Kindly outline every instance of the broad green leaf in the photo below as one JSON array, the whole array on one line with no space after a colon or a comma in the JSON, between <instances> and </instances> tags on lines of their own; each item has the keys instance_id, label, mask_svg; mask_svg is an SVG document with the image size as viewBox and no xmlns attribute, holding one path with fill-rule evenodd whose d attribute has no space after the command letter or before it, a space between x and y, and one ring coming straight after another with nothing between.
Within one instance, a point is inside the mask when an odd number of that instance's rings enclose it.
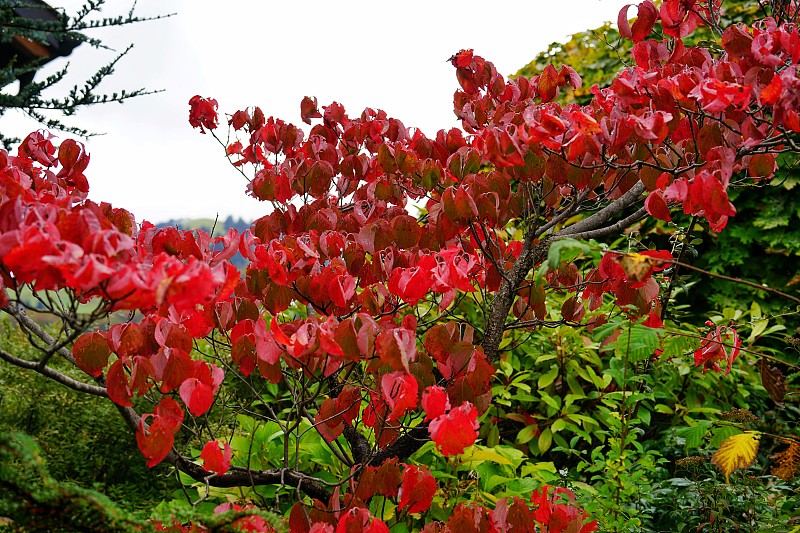
<instances>
[{"instance_id":1,"label":"broad green leaf","mask_svg":"<svg viewBox=\"0 0 800 533\"><path fill-rule=\"evenodd\" d=\"M518 433L517 438L517 442L524 444L530 441L535 437L538 430L538 425L529 425L524 428Z\"/></svg>"},{"instance_id":2,"label":"broad green leaf","mask_svg":"<svg viewBox=\"0 0 800 533\"><path fill-rule=\"evenodd\" d=\"M493 475L488 481L485 486L485 490L490 491L494 488L501 484L506 484L514 478L511 478L498 475Z\"/></svg>"},{"instance_id":3,"label":"broad green leaf","mask_svg":"<svg viewBox=\"0 0 800 533\"><path fill-rule=\"evenodd\" d=\"M473 453L464 454L462 464L464 464L476 462L489 461L494 463L513 466L513 462L501 455L489 449L474 449Z\"/></svg>"},{"instance_id":4,"label":"broad green leaf","mask_svg":"<svg viewBox=\"0 0 800 533\"><path fill-rule=\"evenodd\" d=\"M663 351L660 358L664 360L681 357L687 354L691 353L699 347L700 340L695 338L680 334L680 332L669 332L663 343Z\"/></svg>"},{"instance_id":5,"label":"broad green leaf","mask_svg":"<svg viewBox=\"0 0 800 533\"><path fill-rule=\"evenodd\" d=\"M735 427L731 426L723 426L717 428L712 431L712 435L709 440L709 444L713 447L718 447L726 440L731 436L741 433L741 430Z\"/></svg>"},{"instance_id":6,"label":"broad green leaf","mask_svg":"<svg viewBox=\"0 0 800 533\"><path fill-rule=\"evenodd\" d=\"M623 358L626 354L630 362L638 362L652 357L655 351L661 347L660 336L663 330L652 328L637 324L629 328L623 329L615 342L615 355Z\"/></svg>"},{"instance_id":7,"label":"broad green leaf","mask_svg":"<svg viewBox=\"0 0 800 533\"><path fill-rule=\"evenodd\" d=\"M543 402L557 411L561 409L560 398L551 396L543 391L539 392L541 398Z\"/></svg>"},{"instance_id":8,"label":"broad green leaf","mask_svg":"<svg viewBox=\"0 0 800 533\"><path fill-rule=\"evenodd\" d=\"M539 377L537 384L538 389L542 389L545 388L554 382L558 375L559 371L558 365L552 365L550 370L544 374Z\"/></svg>"},{"instance_id":9,"label":"broad green leaf","mask_svg":"<svg viewBox=\"0 0 800 533\"><path fill-rule=\"evenodd\" d=\"M538 448L540 453L544 453L551 447L552 443L552 432L550 428L545 428L539 436L538 443Z\"/></svg>"},{"instance_id":10,"label":"broad green leaf","mask_svg":"<svg viewBox=\"0 0 800 533\"><path fill-rule=\"evenodd\" d=\"M712 421L700 420L696 425L689 427L679 428L676 432L678 436L685 439L685 445L687 449L695 448L699 447L712 425Z\"/></svg>"},{"instance_id":11,"label":"broad green leaf","mask_svg":"<svg viewBox=\"0 0 800 533\"><path fill-rule=\"evenodd\" d=\"M551 244L548 251L547 265L550 270L557 270L561 264L570 262L582 254L590 251L590 247L585 243L572 239L562 239Z\"/></svg>"}]
</instances>

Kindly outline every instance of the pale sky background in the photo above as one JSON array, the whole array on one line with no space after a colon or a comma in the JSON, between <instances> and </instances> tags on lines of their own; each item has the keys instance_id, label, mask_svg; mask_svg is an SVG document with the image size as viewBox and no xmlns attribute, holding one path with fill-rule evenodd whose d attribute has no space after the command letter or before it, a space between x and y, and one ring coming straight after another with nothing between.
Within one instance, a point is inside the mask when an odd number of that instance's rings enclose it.
<instances>
[{"instance_id":1,"label":"pale sky background","mask_svg":"<svg viewBox=\"0 0 800 533\"><path fill-rule=\"evenodd\" d=\"M88 107L65 121L104 135L84 141L92 159L86 173L90 183L90 198L129 209L139 220L161 221L172 218L259 217L269 212L270 207L244 195L246 180L228 164L221 147L208 135L202 135L188 125L188 100L195 94L218 99L221 115L256 104L267 114L300 125L299 104L304 95L317 96L320 106L339 101L353 117L367 107L382 108L391 116L432 136L437 130L458 125L452 110L452 96L457 87L454 68L445 60L460 49L469 48L494 63L501 74L513 74L552 42L562 42L573 33L599 26L605 20L616 20L619 9L631 0L492 1L408 0L401 2L362 1L180 0L138 0L138 15L177 13L171 18L90 33L119 52L132 42L135 48L118 64L116 72L100 87L107 92L135 88L164 89L161 93L132 99L123 105L110 104ZM65 94L71 82L77 84L114 57L114 52L81 46L68 58L52 62L48 72L70 61L70 79L56 87L52 94ZM9 112L0 121L3 134L22 136L38 126L17 113ZM108 0L102 16L112 16L128 12L131 0ZM80 0L51 0L73 14ZM16 90L16 83L3 90Z\"/></svg>"}]
</instances>

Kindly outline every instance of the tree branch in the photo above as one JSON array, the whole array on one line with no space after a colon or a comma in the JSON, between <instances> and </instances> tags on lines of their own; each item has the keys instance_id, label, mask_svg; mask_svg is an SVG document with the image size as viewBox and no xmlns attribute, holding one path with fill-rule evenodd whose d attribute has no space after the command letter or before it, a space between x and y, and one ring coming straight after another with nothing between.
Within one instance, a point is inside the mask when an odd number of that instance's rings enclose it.
<instances>
[{"instance_id":1,"label":"tree branch","mask_svg":"<svg viewBox=\"0 0 800 533\"><path fill-rule=\"evenodd\" d=\"M21 325L30 331L40 339L52 347L58 345L58 341L54 338L37 323L28 316L24 310L19 306L12 303L2 310L12 316ZM70 350L63 346L55 351L75 366L75 360Z\"/></svg>"},{"instance_id":2,"label":"tree branch","mask_svg":"<svg viewBox=\"0 0 800 533\"><path fill-rule=\"evenodd\" d=\"M369 464L377 466L390 459L397 458L401 461L405 461L424 444L430 440L427 424L415 427L402 436L396 441L385 449L378 452L369 460Z\"/></svg>"},{"instance_id":3,"label":"tree branch","mask_svg":"<svg viewBox=\"0 0 800 533\"><path fill-rule=\"evenodd\" d=\"M596 213L559 231L556 235L560 237L570 235L570 236L594 230L600 228L612 218L639 200L639 196L645 191L645 185L639 182L619 198L607 206Z\"/></svg>"},{"instance_id":4,"label":"tree branch","mask_svg":"<svg viewBox=\"0 0 800 533\"><path fill-rule=\"evenodd\" d=\"M289 468L265 470L254 470L238 467L232 467L228 473L221 475L215 475L183 456L172 450L164 460L196 481L201 481L211 486L224 488L246 486L271 485L290 485L306 494L327 504L332 494L325 486L335 486L324 481ZM115 405L127 424L132 430L136 431L141 421L141 416L131 407Z\"/></svg>"},{"instance_id":5,"label":"tree branch","mask_svg":"<svg viewBox=\"0 0 800 533\"><path fill-rule=\"evenodd\" d=\"M38 362L29 361L15 357L4 350L0 349L0 359L18 367L34 371L47 377L67 387L79 392L90 394L102 397L107 397L107 392L105 387L101 387L89 384L79 381L46 366L40 366Z\"/></svg>"},{"instance_id":6,"label":"tree branch","mask_svg":"<svg viewBox=\"0 0 800 533\"><path fill-rule=\"evenodd\" d=\"M520 284L525 278L533 265L545 257L552 238L546 237L533 246L535 234L531 229L525 237L520 255L506 276L492 303L484 335L481 345L489 360L494 362L499 355L499 348L505 329L505 322L514 299L517 290Z\"/></svg>"},{"instance_id":7,"label":"tree branch","mask_svg":"<svg viewBox=\"0 0 800 533\"><path fill-rule=\"evenodd\" d=\"M602 237L618 232L622 230L645 217L647 213L645 208L643 207L630 215L609 226L604 227L577 233L563 234L563 230L557 234L559 239L562 238L587 239Z\"/></svg>"}]
</instances>

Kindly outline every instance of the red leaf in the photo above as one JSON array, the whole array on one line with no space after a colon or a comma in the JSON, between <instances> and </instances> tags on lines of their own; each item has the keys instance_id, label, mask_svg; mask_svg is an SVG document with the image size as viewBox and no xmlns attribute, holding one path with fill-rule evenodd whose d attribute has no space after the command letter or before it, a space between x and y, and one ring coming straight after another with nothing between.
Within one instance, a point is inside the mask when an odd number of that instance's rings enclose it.
<instances>
[{"instance_id":1,"label":"red leaf","mask_svg":"<svg viewBox=\"0 0 800 533\"><path fill-rule=\"evenodd\" d=\"M694 11L696 0L665 0L662 4L659 13L662 21L662 25L664 33L676 38L682 38L692 33L701 19Z\"/></svg>"},{"instance_id":2,"label":"red leaf","mask_svg":"<svg viewBox=\"0 0 800 533\"><path fill-rule=\"evenodd\" d=\"M425 422L435 419L446 413L451 408L448 396L445 390L439 386L428 386L422 394L422 406L426 414Z\"/></svg>"},{"instance_id":3,"label":"red leaf","mask_svg":"<svg viewBox=\"0 0 800 533\"><path fill-rule=\"evenodd\" d=\"M201 452L200 457L204 463L204 468L208 471L214 472L220 475L224 474L229 470L232 456L232 448L228 443L224 443L214 440L207 443ZM222 444L222 449L219 448Z\"/></svg>"},{"instance_id":4,"label":"red leaf","mask_svg":"<svg viewBox=\"0 0 800 533\"><path fill-rule=\"evenodd\" d=\"M163 397L155 409L154 414L143 416L139 424L136 435L138 447L146 459L147 467L153 467L164 459L170 451L174 441L174 435L180 427L183 420L183 413L176 401L168 397ZM147 429L145 430L146 418L152 417L152 421Z\"/></svg>"},{"instance_id":5,"label":"red leaf","mask_svg":"<svg viewBox=\"0 0 800 533\"><path fill-rule=\"evenodd\" d=\"M342 413L341 416L344 423L351 425L354 419L358 416L362 401L361 391L360 387L346 386L336 399L336 409Z\"/></svg>"},{"instance_id":6,"label":"red leaf","mask_svg":"<svg viewBox=\"0 0 800 533\"><path fill-rule=\"evenodd\" d=\"M183 401L193 416L199 416L208 411L213 403L214 395L214 391L211 386L195 378L189 378L182 383L180 387L180 396Z\"/></svg>"},{"instance_id":7,"label":"red leaf","mask_svg":"<svg viewBox=\"0 0 800 533\"><path fill-rule=\"evenodd\" d=\"M435 259L431 256L424 256L419 262L417 266L409 268L397 268L393 270L388 283L389 291L393 294L400 297L408 303L414 306L430 290L434 282L432 272L436 265Z\"/></svg>"},{"instance_id":8,"label":"red leaf","mask_svg":"<svg viewBox=\"0 0 800 533\"><path fill-rule=\"evenodd\" d=\"M407 465L403 475L398 506L399 509L409 508L405 511L410 514L425 512L430 508L434 496L438 488L435 480L427 468Z\"/></svg>"},{"instance_id":9,"label":"red leaf","mask_svg":"<svg viewBox=\"0 0 800 533\"><path fill-rule=\"evenodd\" d=\"M123 406L132 406L131 400L132 394L128 382L128 378L121 360L116 360L110 367L106 375L107 391L109 398L118 405Z\"/></svg>"},{"instance_id":10,"label":"red leaf","mask_svg":"<svg viewBox=\"0 0 800 533\"><path fill-rule=\"evenodd\" d=\"M387 331L384 331L378 336L376 349L380 359L394 370L403 370L409 373L409 364L415 360L416 356L416 340L414 331L409 330L402 328L394 328Z\"/></svg>"},{"instance_id":11,"label":"red leaf","mask_svg":"<svg viewBox=\"0 0 800 533\"><path fill-rule=\"evenodd\" d=\"M183 421L184 416L182 411L178 402L169 397L162 397L159 403L154 410L154 416L158 417L167 428L174 433L179 429Z\"/></svg>"},{"instance_id":12,"label":"red leaf","mask_svg":"<svg viewBox=\"0 0 800 533\"><path fill-rule=\"evenodd\" d=\"M193 376L195 368L194 362L187 353L177 349L163 348L151 358L156 371L156 378L162 381L160 388L161 392L168 392L178 387L187 379Z\"/></svg>"},{"instance_id":13,"label":"red leaf","mask_svg":"<svg viewBox=\"0 0 800 533\"><path fill-rule=\"evenodd\" d=\"M645 209L650 215L660 220L671 221L671 217L669 208L661 190L655 190L650 193L645 201Z\"/></svg>"},{"instance_id":14,"label":"red leaf","mask_svg":"<svg viewBox=\"0 0 800 533\"><path fill-rule=\"evenodd\" d=\"M498 531L536 531L534 512L530 509L525 501L518 497L514 497L510 507L508 503L508 498L503 498L498 501L493 512L493 518L495 526Z\"/></svg>"},{"instance_id":15,"label":"red leaf","mask_svg":"<svg viewBox=\"0 0 800 533\"><path fill-rule=\"evenodd\" d=\"M774 74L772 79L769 84L762 89L760 96L761 103L769 105L775 104L779 99L782 92L783 86L781 78L778 74Z\"/></svg>"},{"instance_id":16,"label":"red leaf","mask_svg":"<svg viewBox=\"0 0 800 533\"><path fill-rule=\"evenodd\" d=\"M190 107L190 111L189 122L192 127L196 128L200 128L201 133L205 134L204 126L210 130L216 129L218 124L217 109L218 104L216 100L203 98L197 95L190 99L189 103Z\"/></svg>"},{"instance_id":17,"label":"red leaf","mask_svg":"<svg viewBox=\"0 0 800 533\"><path fill-rule=\"evenodd\" d=\"M624 6L620 11L618 17L618 28L621 36L630 39L636 43L645 40L650 33L658 17L658 10L650 0L646 0L638 5L638 9L637 18L632 27L629 24L627 16L628 10L631 4Z\"/></svg>"},{"instance_id":18,"label":"red leaf","mask_svg":"<svg viewBox=\"0 0 800 533\"><path fill-rule=\"evenodd\" d=\"M464 68L468 67L471 63L473 59L473 49L462 49L451 57L449 60L452 64L458 68Z\"/></svg>"},{"instance_id":19,"label":"red leaf","mask_svg":"<svg viewBox=\"0 0 800 533\"><path fill-rule=\"evenodd\" d=\"M99 332L92 332L81 335L75 342L73 346L72 353L79 368L88 374L94 377L100 376L107 363L111 353L105 335Z\"/></svg>"},{"instance_id":20,"label":"red leaf","mask_svg":"<svg viewBox=\"0 0 800 533\"><path fill-rule=\"evenodd\" d=\"M315 417L315 426L318 432L329 442L331 442L340 436L344 429L344 425L340 410L335 399L331 398L327 398L322 403Z\"/></svg>"},{"instance_id":21,"label":"red leaf","mask_svg":"<svg viewBox=\"0 0 800 533\"><path fill-rule=\"evenodd\" d=\"M396 497L399 493L401 482L401 474L397 457L386 461L378 467L373 469L370 481L372 493L377 493L387 497Z\"/></svg>"},{"instance_id":22,"label":"red leaf","mask_svg":"<svg viewBox=\"0 0 800 533\"><path fill-rule=\"evenodd\" d=\"M539 76L538 85L539 94L542 102L549 102L553 100L558 93L558 72L553 65L547 65Z\"/></svg>"},{"instance_id":23,"label":"red leaf","mask_svg":"<svg viewBox=\"0 0 800 533\"><path fill-rule=\"evenodd\" d=\"M719 326L707 334L700 347L694 352L695 364L697 366L703 365L703 371L709 370L720 371L719 361L726 361L726 367L725 374L730 373L733 363L738 356L741 344L741 340L733 327L724 328Z\"/></svg>"},{"instance_id":24,"label":"red leaf","mask_svg":"<svg viewBox=\"0 0 800 533\"><path fill-rule=\"evenodd\" d=\"M55 148L50 140L54 136L43 130L30 133L20 145L18 151L19 155L23 157L28 157L41 164L47 166L51 166L55 163L56 159L53 155L55 154Z\"/></svg>"},{"instance_id":25,"label":"red leaf","mask_svg":"<svg viewBox=\"0 0 800 533\"><path fill-rule=\"evenodd\" d=\"M562 316L565 320L573 322L580 321L583 317L585 312L582 299L576 295L564 301L561 310Z\"/></svg>"},{"instance_id":26,"label":"red leaf","mask_svg":"<svg viewBox=\"0 0 800 533\"><path fill-rule=\"evenodd\" d=\"M446 456L457 455L463 453L465 448L473 444L477 438L478 434L477 410L470 402L465 402L458 407L430 422L429 431L431 438L437 445L442 454Z\"/></svg>"},{"instance_id":27,"label":"red leaf","mask_svg":"<svg viewBox=\"0 0 800 533\"><path fill-rule=\"evenodd\" d=\"M321 118L322 116L319 111L317 107L317 99L306 96L301 102L301 117L304 123L311 124L311 118Z\"/></svg>"},{"instance_id":28,"label":"red leaf","mask_svg":"<svg viewBox=\"0 0 800 533\"><path fill-rule=\"evenodd\" d=\"M459 503L453 510L447 525L447 531L459 533L489 533L494 531L491 518L491 514L487 509L480 505L473 503Z\"/></svg>"},{"instance_id":29,"label":"red leaf","mask_svg":"<svg viewBox=\"0 0 800 533\"><path fill-rule=\"evenodd\" d=\"M140 326L135 323L128 323L124 324L116 324L109 329L108 337L112 348L121 358L138 354L144 347L145 338Z\"/></svg>"},{"instance_id":30,"label":"red leaf","mask_svg":"<svg viewBox=\"0 0 800 533\"><path fill-rule=\"evenodd\" d=\"M147 466L151 468L162 461L166 457L170 451L174 441L174 434L166 427L156 421L151 424L146 431L144 427L145 421L144 416L140 422L136 435L137 443L141 453L145 457Z\"/></svg>"},{"instance_id":31,"label":"red leaf","mask_svg":"<svg viewBox=\"0 0 800 533\"><path fill-rule=\"evenodd\" d=\"M135 356L133 359L133 367L129 378L125 371L125 366L120 359L111 364L106 375L107 391L110 399L118 405L125 406L131 406L130 398L131 399L135 390L140 397L151 388L151 383L149 380L155 376L155 371L149 358L142 356Z\"/></svg>"},{"instance_id":32,"label":"red leaf","mask_svg":"<svg viewBox=\"0 0 800 533\"><path fill-rule=\"evenodd\" d=\"M398 419L408 411L415 408L418 402L418 384L413 375L401 371L397 371L389 374L385 374L381 380L381 385L383 396L391 410L387 420L390 422Z\"/></svg>"},{"instance_id":33,"label":"red leaf","mask_svg":"<svg viewBox=\"0 0 800 533\"><path fill-rule=\"evenodd\" d=\"M336 529L336 533L389 533L389 529L384 522L372 516L367 509L355 507L346 512L339 518L339 522Z\"/></svg>"},{"instance_id":34,"label":"red leaf","mask_svg":"<svg viewBox=\"0 0 800 533\"><path fill-rule=\"evenodd\" d=\"M748 174L754 178L769 178L773 176L776 169L776 160L774 154L764 153L753 155L748 165Z\"/></svg>"},{"instance_id":35,"label":"red leaf","mask_svg":"<svg viewBox=\"0 0 800 533\"><path fill-rule=\"evenodd\" d=\"M89 190L89 185L83 173L89 162L89 155L86 153L83 145L71 139L67 139L59 146L58 157L63 169L58 173L58 177L65 180L66 186L74 186L76 190L87 194Z\"/></svg>"},{"instance_id":36,"label":"red leaf","mask_svg":"<svg viewBox=\"0 0 800 533\"><path fill-rule=\"evenodd\" d=\"M283 332L279 325L277 321L277 316L273 316L270 327L270 332L275 340L276 341L285 346L289 346L293 344L289 337Z\"/></svg>"}]
</instances>

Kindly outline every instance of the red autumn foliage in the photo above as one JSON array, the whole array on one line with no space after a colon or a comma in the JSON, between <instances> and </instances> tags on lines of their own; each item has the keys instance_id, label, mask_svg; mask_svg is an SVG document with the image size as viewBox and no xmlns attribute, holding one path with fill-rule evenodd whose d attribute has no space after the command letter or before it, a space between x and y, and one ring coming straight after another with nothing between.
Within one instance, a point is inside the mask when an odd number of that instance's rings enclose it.
<instances>
[{"instance_id":1,"label":"red autumn foliage","mask_svg":"<svg viewBox=\"0 0 800 533\"><path fill-rule=\"evenodd\" d=\"M201 452L200 457L203 461L203 465L206 470L220 475L224 474L229 470L232 456L232 447L227 443L221 443L213 439L206 444ZM222 444L222 449L219 448Z\"/></svg>"},{"instance_id":2,"label":"red autumn foliage","mask_svg":"<svg viewBox=\"0 0 800 533\"><path fill-rule=\"evenodd\" d=\"M785 139L800 131L800 40L796 26L765 19L753 26L733 25L722 34L723 54L688 46L682 41L708 14L696 0L642 1L631 25L626 5L618 16L621 35L634 41L633 63L606 88L592 87L589 105L559 104L560 92L581 87L581 77L569 66L548 65L534 78L504 79L491 62L466 49L450 58L459 84L453 108L462 126L428 136L375 108L350 116L338 102L320 106L315 98L304 97L299 110L307 131L253 108L234 112L227 121L233 140L222 144L235 167L253 170L247 193L271 204L248 230L218 236L136 222L130 212L88 199L88 155L80 143L67 139L56 148L47 132L31 132L14 155L0 150L0 304L21 325L28 325L21 291L62 291L76 306L48 310L64 320L66 337L55 342L25 326L78 367L118 406L136 432L137 445L150 468L167 458L196 480L224 486L241 483L230 446L211 439L201 452L202 468L173 445L186 415L198 419L225 407L219 390L235 383L261 397L263 388L278 384L291 398L291 419L278 425L298 441L312 427L351 476L331 490L329 477L299 471L287 458L277 470L249 471L261 482L310 497L292 508L289 526L299 531L388 531L387 525L369 512L373 497L396 498L398 514L426 513L437 496L437 483L427 467L404 463L429 439L446 458L461 454L481 437L479 419L492 406L492 380L506 348L502 335L511 328L600 327L608 318L597 313L605 297L630 319L659 329L663 296L656 275L673 263L669 251L606 252L594 266L547 257L554 242L613 236L648 215L665 221L691 214L717 233L737 214L728 191L738 180L771 180ZM595 530L566 489L544 487L528 502L502 499L493 510L473 502L449 503L447 522L426 524L424 531ZM731 370L741 342L733 328L720 326L707 333L694 359L705 370ZM190 101L189 125L214 135L219 123L216 100L194 96ZM467 297L482 311L481 328L468 325L457 311ZM131 312L127 322L100 329L116 311ZM241 273L229 261L239 252L248 262ZM98 304L89 319L78 313L79 304ZM659 21L668 40L648 39ZM241 524L259 531L267 527L254 518ZM214 350L201 355L197 348L206 341ZM259 398L264 412L275 408ZM196 424L205 440L208 426ZM414 217L412 203L425 209Z\"/></svg>"}]
</instances>

